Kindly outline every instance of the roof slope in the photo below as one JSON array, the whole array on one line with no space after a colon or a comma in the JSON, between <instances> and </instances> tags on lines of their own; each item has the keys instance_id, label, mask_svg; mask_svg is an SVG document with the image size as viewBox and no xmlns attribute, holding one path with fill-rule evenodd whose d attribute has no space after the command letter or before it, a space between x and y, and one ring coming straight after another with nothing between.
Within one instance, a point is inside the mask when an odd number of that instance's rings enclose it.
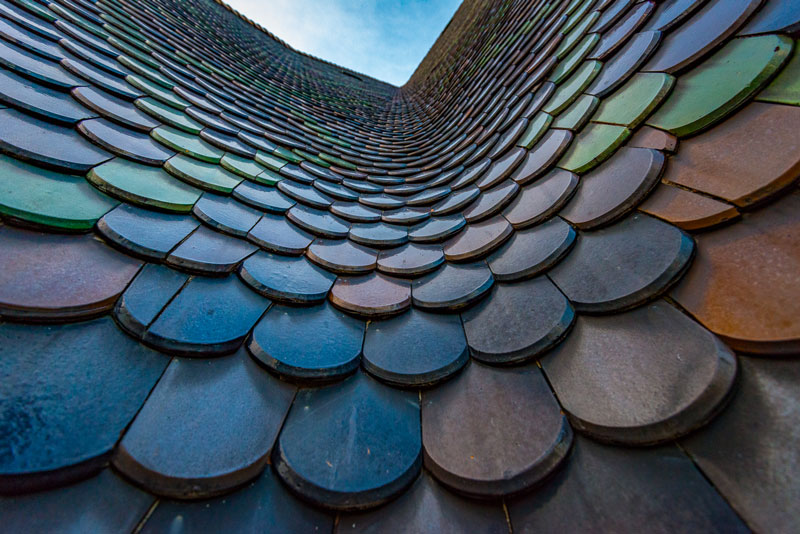
<instances>
[{"instance_id":1,"label":"roof slope","mask_svg":"<svg viewBox=\"0 0 800 534\"><path fill-rule=\"evenodd\" d=\"M543 0L465 1L407 85L400 89L295 51L213 0L13 0L0 4L0 488L0 532L349 532L800 531L800 367L795 358L800 351L800 52L800 7L780 0Z\"/></svg>"}]
</instances>

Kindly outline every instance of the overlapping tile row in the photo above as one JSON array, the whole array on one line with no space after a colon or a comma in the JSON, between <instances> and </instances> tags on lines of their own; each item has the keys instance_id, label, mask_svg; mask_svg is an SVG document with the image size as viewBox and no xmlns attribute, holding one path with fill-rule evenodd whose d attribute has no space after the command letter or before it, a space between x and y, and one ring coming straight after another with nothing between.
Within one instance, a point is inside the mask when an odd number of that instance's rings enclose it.
<instances>
[{"instance_id":1,"label":"overlapping tile row","mask_svg":"<svg viewBox=\"0 0 800 534\"><path fill-rule=\"evenodd\" d=\"M509 532L603 530L791 531L798 528L798 370L800 279L800 137L800 8L779 0L663 0L468 1L464 3L406 86L397 88L294 51L254 24L211 0L7 0L0 4L0 487L0 531L162 531Z\"/></svg>"}]
</instances>

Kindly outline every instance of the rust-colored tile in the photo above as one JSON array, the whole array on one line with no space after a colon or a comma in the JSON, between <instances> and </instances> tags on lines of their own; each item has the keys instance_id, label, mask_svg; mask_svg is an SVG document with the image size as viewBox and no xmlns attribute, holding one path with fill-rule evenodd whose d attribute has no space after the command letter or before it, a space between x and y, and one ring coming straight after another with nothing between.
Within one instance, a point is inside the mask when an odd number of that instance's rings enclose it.
<instances>
[{"instance_id":1,"label":"rust-colored tile","mask_svg":"<svg viewBox=\"0 0 800 534\"><path fill-rule=\"evenodd\" d=\"M697 236L697 254L692 267L684 279L672 292L673 298L704 325L735 349L753 353L792 354L800 352L800 221L800 194L794 192L781 201L747 217L738 224Z\"/></svg>"},{"instance_id":2,"label":"rust-colored tile","mask_svg":"<svg viewBox=\"0 0 800 534\"><path fill-rule=\"evenodd\" d=\"M712 228L739 217L739 212L734 206L669 184L660 184L655 190L639 208L641 211L665 220L685 230L694 231Z\"/></svg>"},{"instance_id":3,"label":"rust-colored tile","mask_svg":"<svg viewBox=\"0 0 800 534\"><path fill-rule=\"evenodd\" d=\"M730 201L741 208L766 199L795 180L800 174L800 107L752 103L724 123L697 137L683 142L677 154L670 162L664 180L711 194Z\"/></svg>"}]
</instances>

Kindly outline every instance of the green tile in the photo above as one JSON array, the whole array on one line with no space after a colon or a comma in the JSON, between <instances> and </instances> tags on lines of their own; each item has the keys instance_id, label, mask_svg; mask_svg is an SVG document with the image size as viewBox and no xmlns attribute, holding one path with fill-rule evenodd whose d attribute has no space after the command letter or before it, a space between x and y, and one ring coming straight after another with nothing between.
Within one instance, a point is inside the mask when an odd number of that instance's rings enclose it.
<instances>
[{"instance_id":1,"label":"green tile","mask_svg":"<svg viewBox=\"0 0 800 534\"><path fill-rule=\"evenodd\" d=\"M153 69L141 62L135 59L125 55L121 55L116 58L121 64L138 74L143 76L169 90L170 90L174 87L174 83L159 72Z\"/></svg>"},{"instance_id":2,"label":"green tile","mask_svg":"<svg viewBox=\"0 0 800 534\"><path fill-rule=\"evenodd\" d=\"M552 116L543 112L539 112L529 123L527 128L518 141L517 146L525 147L527 149L532 148L535 144L544 134L553 120Z\"/></svg>"},{"instance_id":3,"label":"green tile","mask_svg":"<svg viewBox=\"0 0 800 534\"><path fill-rule=\"evenodd\" d=\"M40 225L69 230L90 230L96 221L119 203L97 191L82 177L64 174L35 167L4 155L0 155L0 212L4 215Z\"/></svg>"},{"instance_id":4,"label":"green tile","mask_svg":"<svg viewBox=\"0 0 800 534\"><path fill-rule=\"evenodd\" d=\"M223 168L242 177L254 180L259 175L263 173L265 169L261 166L251 159L242 157L231 153L228 153L219 161Z\"/></svg>"},{"instance_id":5,"label":"green tile","mask_svg":"<svg viewBox=\"0 0 800 534\"><path fill-rule=\"evenodd\" d=\"M565 154L559 162L557 166L576 173L585 173L611 156L614 152L631 134L631 130L622 126L595 123L591 123L578 134Z\"/></svg>"},{"instance_id":6,"label":"green tile","mask_svg":"<svg viewBox=\"0 0 800 534\"><path fill-rule=\"evenodd\" d=\"M563 82L585 58L596 45L600 38L599 34L592 34L585 37L584 39L567 57L560 61L550 76L549 80L557 84Z\"/></svg>"},{"instance_id":7,"label":"green tile","mask_svg":"<svg viewBox=\"0 0 800 534\"><path fill-rule=\"evenodd\" d=\"M151 131L150 134L153 138L170 148L179 152L210 163L218 163L224 154L224 152L193 135L186 132L165 126L161 126Z\"/></svg>"},{"instance_id":8,"label":"green tile","mask_svg":"<svg viewBox=\"0 0 800 534\"><path fill-rule=\"evenodd\" d=\"M183 110L189 106L189 102L181 98L171 91L145 78L134 74L129 74L125 79L133 86L156 99L170 106L179 110Z\"/></svg>"},{"instance_id":9,"label":"green tile","mask_svg":"<svg viewBox=\"0 0 800 534\"><path fill-rule=\"evenodd\" d=\"M594 11L585 17L564 39L556 50L555 54L558 59L563 59L583 37L588 29L593 25L600 15L599 12Z\"/></svg>"},{"instance_id":10,"label":"green tile","mask_svg":"<svg viewBox=\"0 0 800 534\"><path fill-rule=\"evenodd\" d=\"M324 167L329 167L330 163L327 162L316 155L307 152L296 148L291 151L303 159L311 162L317 165Z\"/></svg>"},{"instance_id":11,"label":"green tile","mask_svg":"<svg viewBox=\"0 0 800 534\"><path fill-rule=\"evenodd\" d=\"M760 36L734 39L698 67L679 78L674 91L662 106L647 123L652 126L666 130L678 136L687 136L709 127L720 121L744 103L766 83L788 58L793 45L792 40L787 37L775 35Z\"/></svg>"},{"instance_id":12,"label":"green tile","mask_svg":"<svg viewBox=\"0 0 800 534\"><path fill-rule=\"evenodd\" d=\"M269 169L265 169L262 173L255 177L255 181L261 183L268 185L275 185L279 182L284 179L284 177Z\"/></svg>"},{"instance_id":13,"label":"green tile","mask_svg":"<svg viewBox=\"0 0 800 534\"><path fill-rule=\"evenodd\" d=\"M273 151L273 155L280 157L287 161L294 163L299 163L304 160L304 158L291 151L288 150L282 147L278 147Z\"/></svg>"},{"instance_id":14,"label":"green tile","mask_svg":"<svg viewBox=\"0 0 800 534\"><path fill-rule=\"evenodd\" d=\"M107 42L124 53L135 58L151 67L155 69L159 68L159 64L145 53L117 38L113 36L107 37Z\"/></svg>"},{"instance_id":15,"label":"green tile","mask_svg":"<svg viewBox=\"0 0 800 534\"><path fill-rule=\"evenodd\" d=\"M87 175L87 179L103 192L131 203L168 211L183 212L189 212L201 194L199 190L184 183L168 174L162 168L143 165L119 158L116 158L92 169Z\"/></svg>"},{"instance_id":16,"label":"green tile","mask_svg":"<svg viewBox=\"0 0 800 534\"><path fill-rule=\"evenodd\" d=\"M205 127L202 124L189 117L182 112L161 102L150 97L142 97L134 101L135 105L144 112L165 123L174 127L196 135Z\"/></svg>"},{"instance_id":17,"label":"green tile","mask_svg":"<svg viewBox=\"0 0 800 534\"><path fill-rule=\"evenodd\" d=\"M348 169L355 170L357 169L356 165L341 158L324 153L319 153L319 157L327 161L331 164L338 167Z\"/></svg>"},{"instance_id":18,"label":"green tile","mask_svg":"<svg viewBox=\"0 0 800 534\"><path fill-rule=\"evenodd\" d=\"M544 106L543 111L555 116L565 109L583 92L599 73L602 67L602 63L598 61L587 61L581 65L576 72L561 85L556 90Z\"/></svg>"},{"instance_id":19,"label":"green tile","mask_svg":"<svg viewBox=\"0 0 800 534\"><path fill-rule=\"evenodd\" d=\"M592 120L596 122L601 122L621 125L634 129L656 109L672 90L675 80L673 76L663 73L638 73L623 86L603 101L597 113Z\"/></svg>"},{"instance_id":20,"label":"green tile","mask_svg":"<svg viewBox=\"0 0 800 534\"><path fill-rule=\"evenodd\" d=\"M757 96L757 100L798 106L800 103L800 50L796 44L794 54L777 77Z\"/></svg>"},{"instance_id":21,"label":"green tile","mask_svg":"<svg viewBox=\"0 0 800 534\"><path fill-rule=\"evenodd\" d=\"M552 124L553 128L567 129L575 131L579 129L586 123L597 108L600 102L599 98L590 95L584 94L577 99L570 107L565 110L556 118Z\"/></svg>"},{"instance_id":22,"label":"green tile","mask_svg":"<svg viewBox=\"0 0 800 534\"><path fill-rule=\"evenodd\" d=\"M230 193L243 179L224 169L219 165L205 162L183 155L179 154L166 161L163 168L174 176L190 184L204 189L219 192Z\"/></svg>"},{"instance_id":23,"label":"green tile","mask_svg":"<svg viewBox=\"0 0 800 534\"><path fill-rule=\"evenodd\" d=\"M266 153L262 151L257 151L255 158L257 162L274 171L278 171L288 163L285 160L277 157L275 155Z\"/></svg>"}]
</instances>

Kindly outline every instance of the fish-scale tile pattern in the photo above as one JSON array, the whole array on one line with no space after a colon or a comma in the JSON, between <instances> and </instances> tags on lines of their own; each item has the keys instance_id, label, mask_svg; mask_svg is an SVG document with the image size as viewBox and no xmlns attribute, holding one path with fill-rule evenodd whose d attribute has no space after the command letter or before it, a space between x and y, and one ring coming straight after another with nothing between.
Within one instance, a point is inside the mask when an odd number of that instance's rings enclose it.
<instances>
[{"instance_id":1,"label":"fish-scale tile pattern","mask_svg":"<svg viewBox=\"0 0 800 534\"><path fill-rule=\"evenodd\" d=\"M0 497L0 531L473 532L650 531L797 531L800 527L797 508L800 321L798 198L800 98L800 12L793 3L776 0L466 0L405 86L398 88L296 51L224 4L210 0L10 0L0 3Z\"/></svg>"}]
</instances>

